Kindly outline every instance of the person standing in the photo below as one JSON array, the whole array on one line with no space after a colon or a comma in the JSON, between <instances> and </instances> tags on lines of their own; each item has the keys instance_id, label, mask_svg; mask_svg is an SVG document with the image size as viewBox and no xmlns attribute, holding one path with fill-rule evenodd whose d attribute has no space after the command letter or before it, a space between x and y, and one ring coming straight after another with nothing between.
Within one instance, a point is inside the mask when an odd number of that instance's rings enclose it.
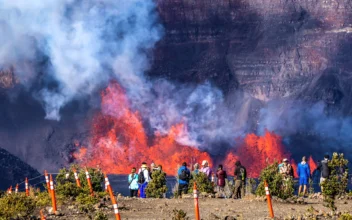
<instances>
[{"instance_id":1,"label":"person standing","mask_svg":"<svg viewBox=\"0 0 352 220\"><path fill-rule=\"evenodd\" d=\"M195 179L195 177L199 174L200 170L199 169L200 167L198 163L195 163L193 167L194 167L194 169L191 173L193 179Z\"/></svg>"},{"instance_id":2,"label":"person standing","mask_svg":"<svg viewBox=\"0 0 352 220\"><path fill-rule=\"evenodd\" d=\"M243 166L242 166L240 161L236 161L235 166L236 164L235 173L234 171L235 180L235 184L233 198L237 199L242 198L244 198L245 194L245 183L247 175L246 170L247 169Z\"/></svg>"},{"instance_id":3,"label":"person standing","mask_svg":"<svg viewBox=\"0 0 352 220\"><path fill-rule=\"evenodd\" d=\"M140 198L146 198L146 195L145 190L147 186L149 181L150 181L150 175L149 173L147 164L144 162L143 162L140 171L139 169L138 182L140 193Z\"/></svg>"},{"instance_id":4,"label":"person standing","mask_svg":"<svg viewBox=\"0 0 352 220\"><path fill-rule=\"evenodd\" d=\"M133 197L138 197L138 187L139 189L138 180L138 174L136 174L136 169L134 166L131 171L131 174L129 174L128 179L129 186L130 192L130 196Z\"/></svg>"},{"instance_id":5,"label":"person standing","mask_svg":"<svg viewBox=\"0 0 352 220\"><path fill-rule=\"evenodd\" d=\"M225 183L226 183L225 179L227 178L227 174L226 171L223 170L223 166L219 164L218 169L216 173L217 181L218 191L224 192Z\"/></svg>"},{"instance_id":6,"label":"person standing","mask_svg":"<svg viewBox=\"0 0 352 220\"><path fill-rule=\"evenodd\" d=\"M318 164L317 171L318 169L321 173L321 176L320 181L321 191L323 191L323 187L322 184L328 177L329 179L330 172L329 165L328 167L329 159L329 155L326 154L324 157L324 159Z\"/></svg>"},{"instance_id":7,"label":"person standing","mask_svg":"<svg viewBox=\"0 0 352 220\"><path fill-rule=\"evenodd\" d=\"M303 155L302 162L298 164L297 175L298 173L299 179L299 183L298 196L301 194L302 190L302 185L303 187L303 196L305 196L307 192L307 189L308 181L310 177L310 169L308 164L307 163L305 155L304 157Z\"/></svg>"},{"instance_id":8,"label":"person standing","mask_svg":"<svg viewBox=\"0 0 352 220\"><path fill-rule=\"evenodd\" d=\"M203 160L202 163L202 169L201 167L200 172L205 173L209 180L210 180L212 173L211 168L210 170L209 164L207 160Z\"/></svg>"},{"instance_id":9,"label":"person standing","mask_svg":"<svg viewBox=\"0 0 352 220\"><path fill-rule=\"evenodd\" d=\"M186 194L188 193L189 182L191 175L190 171L187 167L187 163L185 162L183 162L181 167L179 168L178 173L178 196L181 196L183 191L184 194Z\"/></svg>"},{"instance_id":10,"label":"person standing","mask_svg":"<svg viewBox=\"0 0 352 220\"><path fill-rule=\"evenodd\" d=\"M279 173L284 177L282 178L286 179L290 177L293 177L293 169L291 165L289 164L289 160L286 158L284 158L282 162L283 163L279 165Z\"/></svg>"}]
</instances>

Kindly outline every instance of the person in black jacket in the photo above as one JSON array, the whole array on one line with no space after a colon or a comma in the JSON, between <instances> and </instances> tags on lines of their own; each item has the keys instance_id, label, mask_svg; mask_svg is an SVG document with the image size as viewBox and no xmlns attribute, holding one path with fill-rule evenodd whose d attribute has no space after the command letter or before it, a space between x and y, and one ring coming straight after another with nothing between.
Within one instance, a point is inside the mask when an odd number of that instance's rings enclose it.
<instances>
[{"instance_id":1,"label":"person in black jacket","mask_svg":"<svg viewBox=\"0 0 352 220\"><path fill-rule=\"evenodd\" d=\"M318 170L321 172L321 176L320 181L321 191L323 191L323 187L321 185L328 177L329 179L330 171L328 164L329 160L329 155L325 155L323 160L320 162L319 163L317 169Z\"/></svg>"}]
</instances>

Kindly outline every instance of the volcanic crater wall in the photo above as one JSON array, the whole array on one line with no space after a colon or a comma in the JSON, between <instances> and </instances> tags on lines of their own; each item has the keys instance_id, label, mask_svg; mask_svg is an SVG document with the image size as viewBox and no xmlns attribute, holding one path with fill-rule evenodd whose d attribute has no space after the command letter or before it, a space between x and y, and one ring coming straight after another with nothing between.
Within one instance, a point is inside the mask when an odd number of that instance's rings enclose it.
<instances>
[{"instance_id":1,"label":"volcanic crater wall","mask_svg":"<svg viewBox=\"0 0 352 220\"><path fill-rule=\"evenodd\" d=\"M352 113L352 19L352 1L320 0L316 1L304 0L285 1L281 0L157 0L156 2L161 22L164 28L164 36L153 51L151 68L147 73L153 78L165 78L179 84L197 84L209 81L222 90L230 106L240 91L251 98L243 115L253 122L252 130L258 129L258 121L262 112L261 108L271 102L279 100L279 106L293 100L298 100L312 104L323 102L325 107L324 111L341 118L350 117ZM16 85L17 80L9 68L0 72L0 129L1 147L7 150L40 171L44 169L54 169L72 162L71 152L75 150L75 140L83 144L89 139L89 121L93 111L85 101L74 101L62 110L62 118L60 122L44 120L45 114L40 104L33 98L29 89ZM296 130L289 134L297 137L291 142L285 142L297 156L303 152L302 148L292 145L315 145L309 149L320 155L326 150L317 147L322 143L321 134L317 137L307 133L306 126L301 133ZM347 145L336 143L336 149L345 150ZM305 108L299 108L297 112L302 112ZM287 116L294 119L295 115Z\"/></svg>"}]
</instances>

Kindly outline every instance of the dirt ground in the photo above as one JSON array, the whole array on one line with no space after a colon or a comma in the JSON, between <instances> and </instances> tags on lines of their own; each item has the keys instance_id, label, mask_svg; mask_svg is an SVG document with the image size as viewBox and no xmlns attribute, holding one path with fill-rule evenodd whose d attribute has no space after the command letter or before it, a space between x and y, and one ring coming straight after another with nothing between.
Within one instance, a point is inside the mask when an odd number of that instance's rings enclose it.
<instances>
[{"instance_id":1,"label":"dirt ground","mask_svg":"<svg viewBox=\"0 0 352 220\"><path fill-rule=\"evenodd\" d=\"M121 219L141 220L164 219L172 219L174 209L183 210L190 219L194 219L194 201L192 198L176 199L148 199L126 198L119 198L119 210L121 215ZM207 220L220 219L252 219L256 220L265 219L269 219L268 207L266 201L259 201L253 198L246 198L242 200L207 198L199 199L199 206L201 219ZM323 206L322 200L318 199L305 199L306 204L292 204L284 202L279 202L273 201L273 206L275 217L275 219L312 219L304 217L308 212L307 210L312 206L316 211L316 213L320 212L320 219L332 219L330 218L323 218L324 213L330 213L329 209ZM65 207L62 207L62 213L65 215L60 217L54 216L48 216L48 219L90 219L87 215L73 211L69 212ZM339 212L352 212L352 200L338 200L336 204ZM106 213L109 217L109 219L115 219L112 212L112 207L107 203L108 207L100 208L101 212Z\"/></svg>"}]
</instances>

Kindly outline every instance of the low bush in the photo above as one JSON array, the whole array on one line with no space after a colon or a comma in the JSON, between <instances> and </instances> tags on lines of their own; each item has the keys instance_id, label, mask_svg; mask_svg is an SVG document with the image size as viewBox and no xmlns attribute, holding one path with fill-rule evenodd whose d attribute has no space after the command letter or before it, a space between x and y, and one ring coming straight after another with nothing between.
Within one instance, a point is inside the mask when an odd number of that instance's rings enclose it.
<instances>
[{"instance_id":1,"label":"low bush","mask_svg":"<svg viewBox=\"0 0 352 220\"><path fill-rule=\"evenodd\" d=\"M323 196L324 194L324 199L325 205L329 208L334 211L336 210L335 201L336 196L345 194L347 193L346 188L347 190L348 178L348 160L344 158L344 154L339 154L335 152L333 155L332 159L328 162L330 173L329 177L321 184L323 190L322 191Z\"/></svg>"},{"instance_id":2,"label":"low bush","mask_svg":"<svg viewBox=\"0 0 352 220\"><path fill-rule=\"evenodd\" d=\"M179 209L174 209L173 211L173 215L172 220L188 220L189 218L187 217L187 213L182 210L183 209L177 210Z\"/></svg>"},{"instance_id":3,"label":"low bush","mask_svg":"<svg viewBox=\"0 0 352 220\"><path fill-rule=\"evenodd\" d=\"M193 193L193 190L194 182L196 182L198 192L214 193L214 187L212 182L210 181L205 173L200 172L192 178L189 183L189 187L188 191L189 193Z\"/></svg>"},{"instance_id":4,"label":"low bush","mask_svg":"<svg viewBox=\"0 0 352 220\"><path fill-rule=\"evenodd\" d=\"M287 180L284 180L282 176L278 171L278 163L276 162L274 163L269 165L261 171L261 173L259 179L260 183L259 184L256 191L256 194L260 196L264 196L265 194L264 181L267 181L269 187L270 193L272 196L276 196L282 199L286 199L293 196L294 190L294 183L292 178L288 178Z\"/></svg>"},{"instance_id":5,"label":"low bush","mask_svg":"<svg viewBox=\"0 0 352 220\"><path fill-rule=\"evenodd\" d=\"M9 219L19 217L19 216L26 219L27 217L28 219L30 215L32 215L36 207L36 203L34 199L31 197L26 196L24 193L20 193L16 194L12 194L4 196L0 199L0 219Z\"/></svg>"},{"instance_id":6,"label":"low bush","mask_svg":"<svg viewBox=\"0 0 352 220\"><path fill-rule=\"evenodd\" d=\"M108 220L108 216L104 213L100 211L96 212L96 213L94 217L94 220Z\"/></svg>"},{"instance_id":7,"label":"low bush","mask_svg":"<svg viewBox=\"0 0 352 220\"><path fill-rule=\"evenodd\" d=\"M163 198L164 193L168 192L167 191L166 180L166 175L164 172L160 171L154 171L152 174L152 179L148 184L146 190L146 194L148 198Z\"/></svg>"}]
</instances>

